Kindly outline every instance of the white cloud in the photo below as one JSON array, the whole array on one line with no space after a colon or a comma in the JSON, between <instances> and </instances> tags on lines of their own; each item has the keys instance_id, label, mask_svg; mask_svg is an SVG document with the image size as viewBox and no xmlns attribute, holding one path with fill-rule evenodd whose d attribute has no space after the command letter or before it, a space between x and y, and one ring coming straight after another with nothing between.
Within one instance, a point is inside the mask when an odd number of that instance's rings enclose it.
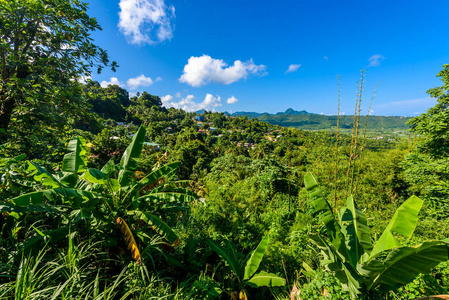
<instances>
[{"instance_id":1,"label":"white cloud","mask_svg":"<svg viewBox=\"0 0 449 300\"><path fill-rule=\"evenodd\" d=\"M229 104L233 104L239 101L238 99L233 96L231 96L231 97L227 99L227 103Z\"/></svg>"},{"instance_id":2,"label":"white cloud","mask_svg":"<svg viewBox=\"0 0 449 300\"><path fill-rule=\"evenodd\" d=\"M84 84L86 84L88 80L90 80L93 78L89 75L85 76L82 76L77 79L78 82Z\"/></svg>"},{"instance_id":3,"label":"white cloud","mask_svg":"<svg viewBox=\"0 0 449 300\"><path fill-rule=\"evenodd\" d=\"M174 6L167 6L163 0L120 0L119 6L120 7L118 28L124 33L130 43L135 44L155 44L173 38L173 29L172 22L175 16L175 10Z\"/></svg>"},{"instance_id":4,"label":"white cloud","mask_svg":"<svg viewBox=\"0 0 449 300\"><path fill-rule=\"evenodd\" d=\"M373 67L381 65L379 64L386 58L383 55L377 54L372 56L368 59L369 62L368 67Z\"/></svg>"},{"instance_id":5,"label":"white cloud","mask_svg":"<svg viewBox=\"0 0 449 300\"><path fill-rule=\"evenodd\" d=\"M161 97L162 103L164 107L168 108L173 107L178 109L182 109L188 112L192 112L204 109L204 110L215 111L215 107L222 107L220 96L215 97L210 94L206 94L205 98L202 102L198 103L193 101L195 97L192 95L188 95L184 98L178 101L173 101L175 97L168 95Z\"/></svg>"},{"instance_id":6,"label":"white cloud","mask_svg":"<svg viewBox=\"0 0 449 300\"><path fill-rule=\"evenodd\" d=\"M127 85L131 90L135 90L140 87L146 87L150 86L155 82L150 78L152 77L147 77L142 74L143 75L141 75L137 77L128 79L127 81ZM161 78L159 77L155 80L157 81Z\"/></svg>"},{"instance_id":7,"label":"white cloud","mask_svg":"<svg viewBox=\"0 0 449 300\"><path fill-rule=\"evenodd\" d=\"M163 105L164 106L168 108L172 106L169 106L170 102L173 100L173 96L169 95L166 95L161 97L161 101Z\"/></svg>"},{"instance_id":8,"label":"white cloud","mask_svg":"<svg viewBox=\"0 0 449 300\"><path fill-rule=\"evenodd\" d=\"M176 96L174 97L181 98L181 93L179 92L178 92L174 95Z\"/></svg>"},{"instance_id":9,"label":"white cloud","mask_svg":"<svg viewBox=\"0 0 449 300\"><path fill-rule=\"evenodd\" d=\"M249 74L266 75L266 66L262 65L255 65L251 59L246 62L241 62L240 60L236 60L232 66L228 66L222 59L214 59L207 55L203 55L199 57L190 57L187 64L184 68L183 74L179 80L194 87L198 87L212 82L224 84L230 84L241 79L246 79Z\"/></svg>"},{"instance_id":10,"label":"white cloud","mask_svg":"<svg viewBox=\"0 0 449 300\"><path fill-rule=\"evenodd\" d=\"M121 87L122 87L126 86L115 77L111 77L110 80L111 81L103 81L100 83L101 87L106 88L110 85L117 85Z\"/></svg>"},{"instance_id":11,"label":"white cloud","mask_svg":"<svg viewBox=\"0 0 449 300\"><path fill-rule=\"evenodd\" d=\"M289 73L297 71L301 66L301 64L291 64L288 68L286 72L284 73Z\"/></svg>"}]
</instances>

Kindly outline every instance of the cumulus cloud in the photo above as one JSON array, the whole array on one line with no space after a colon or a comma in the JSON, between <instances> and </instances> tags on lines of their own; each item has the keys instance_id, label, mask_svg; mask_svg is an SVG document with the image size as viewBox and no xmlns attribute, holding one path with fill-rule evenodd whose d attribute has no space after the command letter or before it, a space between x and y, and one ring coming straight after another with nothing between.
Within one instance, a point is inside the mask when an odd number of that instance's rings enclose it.
<instances>
[{"instance_id":1,"label":"cumulus cloud","mask_svg":"<svg viewBox=\"0 0 449 300\"><path fill-rule=\"evenodd\" d=\"M222 107L220 96L215 97L211 94L206 94L205 98L202 102L198 103L193 101L195 97L192 95L188 95L184 98L178 101L174 101L174 96L168 95L161 97L162 104L167 108L173 107L177 109L182 109L188 112L192 112L204 109L204 110L215 111L215 107Z\"/></svg>"},{"instance_id":2,"label":"cumulus cloud","mask_svg":"<svg viewBox=\"0 0 449 300\"><path fill-rule=\"evenodd\" d=\"M162 80L162 77L157 77L155 81L154 79L153 81L151 77L147 77L143 74L134 78L130 78L126 81L126 85L125 83L120 81L115 77L111 77L109 81L103 81L100 83L101 87L105 88L109 86L110 85L117 85L123 88L125 87L129 88L130 91L135 90L139 88L140 87L147 87L158 81Z\"/></svg>"},{"instance_id":3,"label":"cumulus cloud","mask_svg":"<svg viewBox=\"0 0 449 300\"><path fill-rule=\"evenodd\" d=\"M232 66L228 66L222 59L214 59L207 55L203 55L199 57L190 57L187 64L184 68L183 73L179 80L194 87L198 87L213 82L227 85L242 79L246 79L249 74L266 75L266 66L262 65L255 65L252 59L246 62L236 60Z\"/></svg>"},{"instance_id":4,"label":"cumulus cloud","mask_svg":"<svg viewBox=\"0 0 449 300\"><path fill-rule=\"evenodd\" d=\"M373 67L381 65L379 64L386 58L383 55L377 54L372 56L368 59L369 62L368 67Z\"/></svg>"},{"instance_id":5,"label":"cumulus cloud","mask_svg":"<svg viewBox=\"0 0 449 300\"><path fill-rule=\"evenodd\" d=\"M126 86L115 77L111 77L109 81L103 81L100 83L101 87L106 88L110 85L117 85L121 87L122 87Z\"/></svg>"},{"instance_id":6,"label":"cumulus cloud","mask_svg":"<svg viewBox=\"0 0 449 300\"><path fill-rule=\"evenodd\" d=\"M231 96L231 97L227 99L227 103L229 104L233 104L238 102L239 100L233 96Z\"/></svg>"},{"instance_id":7,"label":"cumulus cloud","mask_svg":"<svg viewBox=\"0 0 449 300\"><path fill-rule=\"evenodd\" d=\"M175 16L175 10L174 6L167 6L163 0L120 0L119 7L120 5L119 20L118 27L124 34L130 43L135 44L155 44L173 38L173 27L172 23Z\"/></svg>"},{"instance_id":8,"label":"cumulus cloud","mask_svg":"<svg viewBox=\"0 0 449 300\"><path fill-rule=\"evenodd\" d=\"M80 83L85 84L86 84L88 80L90 80L93 78L89 75L85 75L80 77L76 80Z\"/></svg>"},{"instance_id":9,"label":"cumulus cloud","mask_svg":"<svg viewBox=\"0 0 449 300\"><path fill-rule=\"evenodd\" d=\"M301 64L291 64L288 68L286 72L287 73L291 73L297 71L301 66Z\"/></svg>"},{"instance_id":10,"label":"cumulus cloud","mask_svg":"<svg viewBox=\"0 0 449 300\"><path fill-rule=\"evenodd\" d=\"M169 106L170 102L174 99L173 96L169 95L166 95L161 97L161 101L163 105L164 106L168 108L172 106Z\"/></svg>"},{"instance_id":11,"label":"cumulus cloud","mask_svg":"<svg viewBox=\"0 0 449 300\"><path fill-rule=\"evenodd\" d=\"M152 77L147 77L143 74L137 77L128 79L127 81L127 85L131 90L135 90L140 87L146 87L150 86L155 82L150 78ZM159 77L155 80L158 81L162 79Z\"/></svg>"}]
</instances>

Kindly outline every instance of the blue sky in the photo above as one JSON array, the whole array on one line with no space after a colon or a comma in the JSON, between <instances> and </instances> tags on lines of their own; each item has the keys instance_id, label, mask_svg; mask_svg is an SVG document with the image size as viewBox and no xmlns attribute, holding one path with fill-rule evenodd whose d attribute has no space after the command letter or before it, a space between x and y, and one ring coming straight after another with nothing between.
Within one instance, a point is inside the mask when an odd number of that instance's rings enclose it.
<instances>
[{"instance_id":1,"label":"blue sky","mask_svg":"<svg viewBox=\"0 0 449 300\"><path fill-rule=\"evenodd\" d=\"M366 70L363 99L365 114L376 83L381 82L372 106L373 114L413 116L422 113L437 102L425 93L430 88L441 85L435 76L449 60L449 17L449 0L417 1L339 1L317 0L299 1L191 0L94 0L89 5L89 16L96 17L103 30L91 34L96 43L108 51L110 57L120 65L115 73L105 70L101 75L93 74L92 79L101 82L105 87L109 83L119 84L133 94L144 91L161 97L165 105L192 111L200 109L234 112L238 111L277 112L290 108L317 113L337 114L337 74L341 79L341 113L353 114L357 87L362 68Z\"/></svg>"}]
</instances>

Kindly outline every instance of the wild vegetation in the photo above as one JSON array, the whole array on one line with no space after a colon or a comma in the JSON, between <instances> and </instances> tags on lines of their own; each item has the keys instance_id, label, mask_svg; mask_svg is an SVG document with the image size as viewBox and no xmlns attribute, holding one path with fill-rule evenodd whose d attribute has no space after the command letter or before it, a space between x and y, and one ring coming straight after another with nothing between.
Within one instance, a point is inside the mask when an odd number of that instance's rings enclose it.
<instances>
[{"instance_id":1,"label":"wild vegetation","mask_svg":"<svg viewBox=\"0 0 449 300\"><path fill-rule=\"evenodd\" d=\"M128 91L114 84L104 88L96 81L78 82L78 78L89 74L92 67L114 67L103 50L90 43L89 32L100 27L86 13L86 5L77 1L0 1L1 137L0 168L0 299L275 299L409 299L424 296L449 293L447 198L449 189L447 174L447 108L449 100L449 64L438 75L444 84L427 92L439 102L426 113L409 121L411 138L369 139L363 132L364 116L352 116L352 135L340 132L307 131L270 124L248 116L232 116L216 112L189 113L178 109L163 107L160 97L145 92L130 98Z\"/></svg>"}]
</instances>

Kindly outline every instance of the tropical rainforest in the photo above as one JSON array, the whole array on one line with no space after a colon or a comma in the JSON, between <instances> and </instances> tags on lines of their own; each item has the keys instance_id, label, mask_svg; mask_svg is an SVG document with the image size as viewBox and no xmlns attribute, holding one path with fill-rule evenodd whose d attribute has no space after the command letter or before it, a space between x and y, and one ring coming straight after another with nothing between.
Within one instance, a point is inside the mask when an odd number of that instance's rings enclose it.
<instances>
[{"instance_id":1,"label":"tropical rainforest","mask_svg":"<svg viewBox=\"0 0 449 300\"><path fill-rule=\"evenodd\" d=\"M101 28L95 19L86 14L86 4L79 1L12 1L0 0L0 299L409 299L449 293L449 225L447 221L449 200L449 63L437 75L443 83L427 92L439 103L416 118L396 118L394 123L409 127L407 134L395 135L393 128L388 139L380 135L364 115L333 117L334 122L313 131L302 130L277 122L264 122L264 117L233 116L211 111L192 113L163 106L160 97L144 92L131 97L126 89L113 84L105 88L95 81L79 79L102 69L119 67L90 38L90 33ZM363 98L360 89L355 105L359 109Z\"/></svg>"}]
</instances>

